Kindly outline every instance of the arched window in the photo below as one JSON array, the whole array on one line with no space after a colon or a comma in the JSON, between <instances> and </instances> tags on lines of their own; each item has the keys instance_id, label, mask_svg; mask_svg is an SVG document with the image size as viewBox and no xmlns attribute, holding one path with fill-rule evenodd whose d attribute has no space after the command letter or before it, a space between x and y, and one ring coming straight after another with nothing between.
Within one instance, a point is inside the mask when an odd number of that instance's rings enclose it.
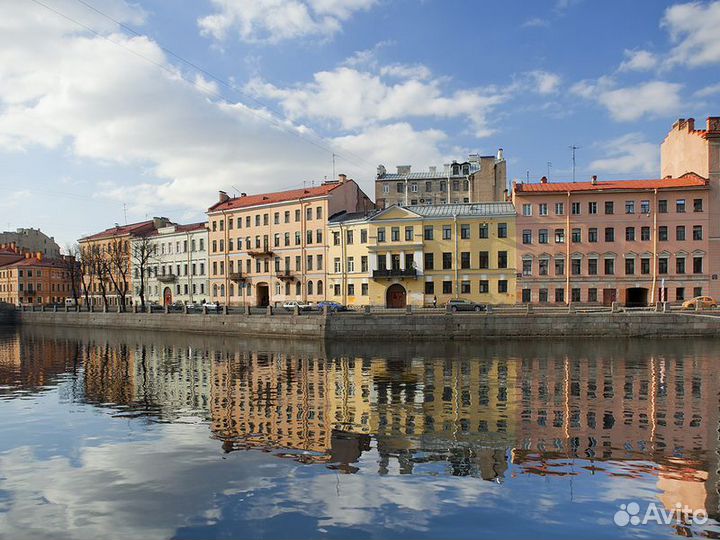
<instances>
[{"instance_id":1,"label":"arched window","mask_svg":"<svg viewBox=\"0 0 720 540\"><path fill-rule=\"evenodd\" d=\"M229 296L231 297L235 296L234 285L235 284L230 284L229 287Z\"/></svg>"},{"instance_id":2,"label":"arched window","mask_svg":"<svg viewBox=\"0 0 720 540\"><path fill-rule=\"evenodd\" d=\"M302 286L301 282L298 281L296 284L296 296L300 296L302 293Z\"/></svg>"},{"instance_id":3,"label":"arched window","mask_svg":"<svg viewBox=\"0 0 720 540\"><path fill-rule=\"evenodd\" d=\"M291 285L289 281L285 283L285 294L286 296L290 296L291 292Z\"/></svg>"},{"instance_id":4,"label":"arched window","mask_svg":"<svg viewBox=\"0 0 720 540\"><path fill-rule=\"evenodd\" d=\"M307 286L307 294L309 295L313 295L313 289L314 291L313 283L312 281L308 281Z\"/></svg>"},{"instance_id":5,"label":"arched window","mask_svg":"<svg viewBox=\"0 0 720 540\"><path fill-rule=\"evenodd\" d=\"M224 298L225 296L225 287L223 283L220 287L220 296Z\"/></svg>"},{"instance_id":6,"label":"arched window","mask_svg":"<svg viewBox=\"0 0 720 540\"><path fill-rule=\"evenodd\" d=\"M317 285L317 294L320 295L324 294L323 287L323 282L322 280L318 280Z\"/></svg>"},{"instance_id":7,"label":"arched window","mask_svg":"<svg viewBox=\"0 0 720 540\"><path fill-rule=\"evenodd\" d=\"M218 296L218 288L217 284L214 284L213 287L213 296L216 297Z\"/></svg>"}]
</instances>

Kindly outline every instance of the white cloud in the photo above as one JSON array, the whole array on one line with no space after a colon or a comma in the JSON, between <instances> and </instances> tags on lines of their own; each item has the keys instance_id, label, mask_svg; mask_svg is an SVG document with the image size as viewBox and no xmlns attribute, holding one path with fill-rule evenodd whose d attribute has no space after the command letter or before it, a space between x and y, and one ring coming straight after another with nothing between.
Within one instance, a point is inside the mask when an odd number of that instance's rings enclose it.
<instances>
[{"instance_id":1,"label":"white cloud","mask_svg":"<svg viewBox=\"0 0 720 540\"><path fill-rule=\"evenodd\" d=\"M549 22L547 20L538 17L532 18L525 21L520 27L526 28L530 28L545 27L549 26Z\"/></svg>"},{"instance_id":2,"label":"white cloud","mask_svg":"<svg viewBox=\"0 0 720 540\"><path fill-rule=\"evenodd\" d=\"M605 107L610 113L612 118L617 121L633 121L645 116L670 115L677 113L682 109L682 102L680 96L681 84L662 81L652 81L633 86L617 87L615 81L608 77L603 77L594 82L585 80L577 83L571 87L571 92L586 99L594 100Z\"/></svg>"},{"instance_id":3,"label":"white cloud","mask_svg":"<svg viewBox=\"0 0 720 540\"><path fill-rule=\"evenodd\" d=\"M710 85L703 88L695 92L693 96L702 98L711 96L716 94L720 94L720 83L716 84Z\"/></svg>"},{"instance_id":4,"label":"white cloud","mask_svg":"<svg viewBox=\"0 0 720 540\"><path fill-rule=\"evenodd\" d=\"M559 75L545 71L539 70L528 72L529 77L534 80L536 92L543 95L555 93L560 85L561 79Z\"/></svg>"},{"instance_id":5,"label":"white cloud","mask_svg":"<svg viewBox=\"0 0 720 540\"><path fill-rule=\"evenodd\" d=\"M644 50L625 50L624 54L626 58L621 64L619 68L620 71L647 71L655 68L658 64L658 58L654 53Z\"/></svg>"},{"instance_id":6,"label":"white cloud","mask_svg":"<svg viewBox=\"0 0 720 540\"><path fill-rule=\"evenodd\" d=\"M673 5L666 10L662 23L668 30L672 39L676 44L670 52L667 62L670 66L680 64L696 67L720 62L720 0L708 3L695 2Z\"/></svg>"},{"instance_id":7,"label":"white cloud","mask_svg":"<svg viewBox=\"0 0 720 540\"><path fill-rule=\"evenodd\" d=\"M263 41L278 42L283 40L313 36L329 37L340 31L343 23L349 19L357 12L371 8L378 0L210 0L215 9L213 13L199 19L198 23L203 33L222 41L235 32L241 40L251 42Z\"/></svg>"},{"instance_id":8,"label":"white cloud","mask_svg":"<svg viewBox=\"0 0 720 540\"><path fill-rule=\"evenodd\" d=\"M278 101L286 114L291 120L308 119L336 122L344 129L357 129L409 117L450 118L466 118L473 127L475 135L481 137L491 134L493 130L488 126L487 115L492 109L508 99L508 94L495 88L460 90L444 93L442 79L431 79L429 71L419 66L409 68L405 66L385 68L385 75L392 73L394 80L401 71L406 77L415 76L399 82L391 82L383 79L381 67L379 74L343 66L333 70L315 73L312 82L287 88L280 88L258 79L251 81L246 89L257 96Z\"/></svg>"},{"instance_id":9,"label":"white cloud","mask_svg":"<svg viewBox=\"0 0 720 540\"><path fill-rule=\"evenodd\" d=\"M657 175L659 171L659 150L656 143L647 142L641 133L630 133L601 144L601 149L605 157L591 162L589 167L592 171L603 172L608 172L616 174L634 174Z\"/></svg>"}]
</instances>

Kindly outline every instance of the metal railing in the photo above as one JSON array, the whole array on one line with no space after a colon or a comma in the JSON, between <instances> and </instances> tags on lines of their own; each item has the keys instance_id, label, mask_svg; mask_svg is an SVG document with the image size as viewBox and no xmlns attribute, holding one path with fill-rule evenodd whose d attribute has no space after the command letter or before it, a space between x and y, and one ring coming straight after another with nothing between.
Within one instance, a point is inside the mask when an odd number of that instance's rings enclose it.
<instances>
[{"instance_id":1,"label":"metal railing","mask_svg":"<svg viewBox=\"0 0 720 540\"><path fill-rule=\"evenodd\" d=\"M373 270L373 278L376 279L388 278L401 277L416 278L418 273L417 269L413 268L409 269L392 268L390 269L385 269Z\"/></svg>"}]
</instances>

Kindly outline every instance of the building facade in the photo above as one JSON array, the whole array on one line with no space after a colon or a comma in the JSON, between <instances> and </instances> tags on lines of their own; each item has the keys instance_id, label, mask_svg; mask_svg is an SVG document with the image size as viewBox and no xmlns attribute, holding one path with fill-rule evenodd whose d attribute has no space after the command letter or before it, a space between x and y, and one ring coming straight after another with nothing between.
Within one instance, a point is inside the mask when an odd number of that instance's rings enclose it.
<instances>
[{"instance_id":1,"label":"building facade","mask_svg":"<svg viewBox=\"0 0 720 540\"><path fill-rule=\"evenodd\" d=\"M308 188L232 198L221 192L219 201L208 210L209 244L210 298L225 305L244 305L259 306L278 305L291 300L317 302L326 299L327 221L329 216L342 212L353 212L373 209L374 205L353 180L341 175L339 180Z\"/></svg>"},{"instance_id":2,"label":"building facade","mask_svg":"<svg viewBox=\"0 0 720 540\"><path fill-rule=\"evenodd\" d=\"M710 292L711 276L708 266L711 186L707 180L694 174L687 174L680 177L657 180L601 181L566 183L548 183L544 178L538 184L514 183L513 200L518 213L516 232L518 279L517 301L525 303L601 303L607 306L616 301L629 306L641 306L661 301L678 302Z\"/></svg>"},{"instance_id":3,"label":"building facade","mask_svg":"<svg viewBox=\"0 0 720 540\"><path fill-rule=\"evenodd\" d=\"M60 248L53 238L45 234L38 229L30 228L19 228L15 231L10 231L0 232L0 244L14 244L20 249L35 253L42 253L45 258L56 259L60 257Z\"/></svg>"},{"instance_id":4,"label":"building facade","mask_svg":"<svg viewBox=\"0 0 720 540\"><path fill-rule=\"evenodd\" d=\"M135 239L152 235L160 228L170 224L168 218L158 217L150 220L122 226L118 225L104 231L81 238L79 242L84 271L83 276L83 303L88 297L91 304L96 305L122 306L132 302L133 288L132 257L131 243Z\"/></svg>"},{"instance_id":5,"label":"building facade","mask_svg":"<svg viewBox=\"0 0 720 540\"><path fill-rule=\"evenodd\" d=\"M708 180L710 188L708 210L712 217L720 216L720 117L707 117L705 129L695 129L695 119L680 119L676 121L661 145L661 174L663 178L671 177L676 178L688 173L694 173ZM710 219L708 232L709 244L709 272L713 278L710 284L709 294L715 298L720 297L720 280L714 278L720 274L720 219Z\"/></svg>"},{"instance_id":6,"label":"building facade","mask_svg":"<svg viewBox=\"0 0 720 540\"><path fill-rule=\"evenodd\" d=\"M375 196L379 209L394 206L452 204L499 201L505 201L507 193L506 163L501 148L496 156L482 156L471 154L466 162L460 163L456 161L446 164L441 170L436 167L430 167L426 172L411 172L411 166L397 166L397 173L389 173L383 165L378 166L375 184Z\"/></svg>"},{"instance_id":7,"label":"building facade","mask_svg":"<svg viewBox=\"0 0 720 540\"><path fill-rule=\"evenodd\" d=\"M515 303L515 211L511 203L481 203L474 204L392 207L367 215L347 214L332 217L329 224L330 240L328 276L329 299L351 306L372 305L400 308L410 305L415 306L443 305L451 299L462 298L483 303L496 304Z\"/></svg>"},{"instance_id":8,"label":"building facade","mask_svg":"<svg viewBox=\"0 0 720 540\"><path fill-rule=\"evenodd\" d=\"M133 250L137 255L132 257L133 299L135 303L140 303L140 272L145 271L145 300L154 303L169 305L176 303L201 303L209 298L208 269L208 233L206 222L184 225L171 223L157 229L146 236L133 239ZM140 256L143 250L147 250L147 257Z\"/></svg>"},{"instance_id":9,"label":"building facade","mask_svg":"<svg viewBox=\"0 0 720 540\"><path fill-rule=\"evenodd\" d=\"M24 252L14 261L0 266L0 301L14 305L27 304L44 305L64 303L66 299L73 299L73 277L68 268L68 262L74 264L74 258L63 258L51 259L45 258L41 252L34 253ZM79 292L79 283L75 283L75 290Z\"/></svg>"}]
</instances>

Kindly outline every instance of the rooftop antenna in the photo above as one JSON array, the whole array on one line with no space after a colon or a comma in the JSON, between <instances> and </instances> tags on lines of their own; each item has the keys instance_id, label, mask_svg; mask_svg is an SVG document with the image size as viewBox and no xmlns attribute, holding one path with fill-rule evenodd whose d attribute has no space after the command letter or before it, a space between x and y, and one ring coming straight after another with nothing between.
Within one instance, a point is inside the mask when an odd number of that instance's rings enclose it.
<instances>
[{"instance_id":1,"label":"rooftop antenna","mask_svg":"<svg viewBox=\"0 0 720 540\"><path fill-rule=\"evenodd\" d=\"M236 187L237 186L232 185L231 186L235 191L238 194L242 192Z\"/></svg>"},{"instance_id":2,"label":"rooftop antenna","mask_svg":"<svg viewBox=\"0 0 720 540\"><path fill-rule=\"evenodd\" d=\"M550 170L551 172L552 163L549 161L547 161L547 177L549 181L550 179Z\"/></svg>"},{"instance_id":3,"label":"rooftop antenna","mask_svg":"<svg viewBox=\"0 0 720 540\"><path fill-rule=\"evenodd\" d=\"M336 155L333 151L332 156L332 175L333 181L336 177Z\"/></svg>"},{"instance_id":4,"label":"rooftop antenna","mask_svg":"<svg viewBox=\"0 0 720 540\"><path fill-rule=\"evenodd\" d=\"M123 209L125 224L126 225L128 224L127 219L127 207L125 203L123 203Z\"/></svg>"},{"instance_id":5,"label":"rooftop antenna","mask_svg":"<svg viewBox=\"0 0 720 540\"><path fill-rule=\"evenodd\" d=\"M529 183L530 173L530 172L528 169L526 172L526 179L527 183Z\"/></svg>"},{"instance_id":6,"label":"rooftop antenna","mask_svg":"<svg viewBox=\"0 0 720 540\"><path fill-rule=\"evenodd\" d=\"M580 147L573 144L573 145L569 146L572 152L572 178L573 184L576 180L576 150L580 149Z\"/></svg>"}]
</instances>

